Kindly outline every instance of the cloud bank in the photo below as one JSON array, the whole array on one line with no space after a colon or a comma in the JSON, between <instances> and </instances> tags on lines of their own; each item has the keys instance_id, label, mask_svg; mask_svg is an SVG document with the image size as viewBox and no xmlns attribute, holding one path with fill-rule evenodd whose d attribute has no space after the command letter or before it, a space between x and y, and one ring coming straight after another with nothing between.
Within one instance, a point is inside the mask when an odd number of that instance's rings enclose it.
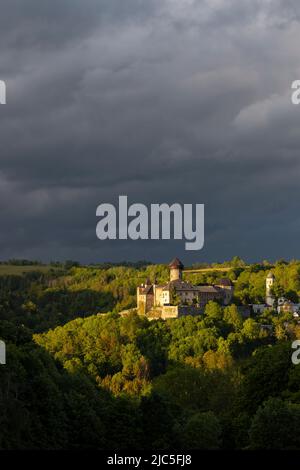
<instances>
[{"instance_id":1,"label":"cloud bank","mask_svg":"<svg viewBox=\"0 0 300 470\"><path fill-rule=\"evenodd\" d=\"M300 257L299 182L300 108L291 104L291 82L300 78L299 50L300 28L300 4L295 0L196 1L190 0L105 0L45 0L42 5L38 0L8 0L3 2L0 20L0 78L7 82L7 106L0 106L0 211L1 217L0 258L25 257L47 260L72 258L87 262L147 259L164 262L175 254L185 261L217 261L239 255L249 260ZM154 203L159 202L204 203L206 208L205 247L198 253L184 252L181 242L154 241L134 242L100 242L95 235L97 205L103 202L116 202L119 194L126 194L131 202Z\"/></svg>"}]
</instances>

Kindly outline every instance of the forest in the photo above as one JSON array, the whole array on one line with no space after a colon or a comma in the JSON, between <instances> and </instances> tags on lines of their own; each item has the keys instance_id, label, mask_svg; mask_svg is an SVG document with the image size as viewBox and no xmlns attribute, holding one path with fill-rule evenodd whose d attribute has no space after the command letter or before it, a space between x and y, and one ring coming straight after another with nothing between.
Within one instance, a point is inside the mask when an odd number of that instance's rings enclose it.
<instances>
[{"instance_id":1,"label":"forest","mask_svg":"<svg viewBox=\"0 0 300 470\"><path fill-rule=\"evenodd\" d=\"M234 283L235 294L232 304L225 307L215 302L208 303L203 314L196 317L188 316L176 319L150 321L136 312L136 287L148 277L162 282L168 279L168 267L148 263L84 266L72 262L54 268L0 276L0 339L5 341L7 348L7 365L0 365L0 449L125 449L136 448L141 450L214 449L300 449L300 367L291 363L292 341L300 336L300 322L288 312L279 314L270 308L261 314L251 314L249 318L243 318L237 306L264 301L266 275L271 268L276 278L273 294L297 301L300 293L300 262L279 260L274 265L266 262L248 265L237 258L230 262L211 266L211 271L184 273L195 284L213 283L224 274L216 266L227 268L226 274ZM118 315L123 309L133 309L126 317Z\"/></svg>"}]
</instances>

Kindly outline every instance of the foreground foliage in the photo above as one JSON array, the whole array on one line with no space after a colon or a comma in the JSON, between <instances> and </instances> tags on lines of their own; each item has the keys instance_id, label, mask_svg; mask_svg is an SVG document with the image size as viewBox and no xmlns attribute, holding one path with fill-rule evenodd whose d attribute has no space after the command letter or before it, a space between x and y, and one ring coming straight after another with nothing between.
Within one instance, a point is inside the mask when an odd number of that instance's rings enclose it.
<instances>
[{"instance_id":1,"label":"foreground foliage","mask_svg":"<svg viewBox=\"0 0 300 470\"><path fill-rule=\"evenodd\" d=\"M291 363L291 340L300 337L298 322L289 314L279 315L271 311L244 319L235 303L226 308L210 301L202 316L163 321L159 320L150 321L134 312L123 318L117 312L125 306L132 307L136 285L150 275L163 279L168 274L162 266L87 268L73 267L59 274L29 273L23 276L0 277L0 337L7 343L7 365L0 368L0 449L90 449L118 449L135 448L144 449L293 448L300 448L297 429L300 424L300 367ZM234 266L231 276L236 278L236 302L249 298L253 301L263 295L263 278L267 269L263 265L244 268ZM281 262L275 266L278 292L299 294L299 263L285 264ZM195 274L201 282L219 274Z\"/></svg>"}]
</instances>

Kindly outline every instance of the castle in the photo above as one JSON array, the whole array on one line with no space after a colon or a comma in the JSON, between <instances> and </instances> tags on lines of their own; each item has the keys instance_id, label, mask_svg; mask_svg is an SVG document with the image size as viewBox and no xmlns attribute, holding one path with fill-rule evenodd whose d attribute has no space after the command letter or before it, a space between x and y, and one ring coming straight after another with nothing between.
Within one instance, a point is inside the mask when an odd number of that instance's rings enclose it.
<instances>
[{"instance_id":1,"label":"castle","mask_svg":"<svg viewBox=\"0 0 300 470\"><path fill-rule=\"evenodd\" d=\"M169 264L170 274L170 280L166 284L160 285L155 282L151 283L149 279L143 284L137 288L137 309L139 314L145 315L149 313L150 317L158 315L159 318L177 318L184 315L198 315L203 313L205 305L210 301L219 301L222 305L227 305L231 303L234 291L233 284L229 278L222 278L213 285L204 285L198 286L183 280L183 273L184 267L181 261L177 257ZM256 314L260 314L266 309L273 309L279 312L291 312L296 317L300 317L300 303L294 303L284 297L276 298L274 294L275 275L270 271L266 277L265 304L252 304L238 307L241 313L245 318L249 317L251 310Z\"/></svg>"},{"instance_id":2,"label":"castle","mask_svg":"<svg viewBox=\"0 0 300 470\"><path fill-rule=\"evenodd\" d=\"M168 283L162 285L151 283L149 279L143 284L137 288L137 309L140 314L145 314L154 309L160 310L162 318L176 317L189 314L200 314L207 303L211 300L217 300L226 306L230 303L233 296L233 283L228 279L224 278L220 280L214 285L196 286L184 280L182 275L184 267L181 261L177 257L169 264L170 274L170 279Z\"/></svg>"}]
</instances>

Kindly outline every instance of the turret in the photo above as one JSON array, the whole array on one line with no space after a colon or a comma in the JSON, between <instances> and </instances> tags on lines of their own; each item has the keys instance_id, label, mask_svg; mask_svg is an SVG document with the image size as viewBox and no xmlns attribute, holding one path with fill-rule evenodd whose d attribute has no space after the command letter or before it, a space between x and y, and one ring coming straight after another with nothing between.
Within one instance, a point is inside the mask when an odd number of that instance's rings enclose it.
<instances>
[{"instance_id":1,"label":"turret","mask_svg":"<svg viewBox=\"0 0 300 470\"><path fill-rule=\"evenodd\" d=\"M178 258L174 258L170 264L169 263L170 273L170 281L179 280L183 279L182 278L182 271L184 267L180 260Z\"/></svg>"},{"instance_id":2,"label":"turret","mask_svg":"<svg viewBox=\"0 0 300 470\"><path fill-rule=\"evenodd\" d=\"M267 305L272 307L274 305L275 299L275 298L272 291L274 285L275 277L273 273L271 272L269 272L266 279L266 303Z\"/></svg>"}]
</instances>

